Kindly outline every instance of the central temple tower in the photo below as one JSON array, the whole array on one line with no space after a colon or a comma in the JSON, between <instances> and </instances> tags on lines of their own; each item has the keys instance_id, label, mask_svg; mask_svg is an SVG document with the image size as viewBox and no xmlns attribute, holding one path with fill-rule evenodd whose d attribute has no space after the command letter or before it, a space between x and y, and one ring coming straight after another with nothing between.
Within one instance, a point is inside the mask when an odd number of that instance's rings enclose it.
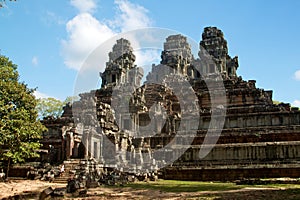
<instances>
[{"instance_id":1,"label":"central temple tower","mask_svg":"<svg viewBox=\"0 0 300 200\"><path fill-rule=\"evenodd\" d=\"M227 42L224 38L223 32L215 27L206 27L202 35L202 40L200 43L200 50L198 54L200 58L201 61L204 56L205 51L211 56L215 64L211 64L207 65L203 71L206 74L208 74L215 73L217 69L220 73L226 77L236 77L236 71L239 65L238 64L238 58L236 55L233 59L228 55L228 51ZM204 51L203 52L203 48L206 50Z\"/></svg>"},{"instance_id":2,"label":"central temple tower","mask_svg":"<svg viewBox=\"0 0 300 200\"><path fill-rule=\"evenodd\" d=\"M134 64L136 57L133 53L133 49L129 41L123 38L117 40L117 43L113 46L112 50L109 54L109 60L106 64L106 68L104 72L99 74L102 79L102 83L101 88L105 87L114 86L117 84L125 84L129 82L134 84L136 86L140 86L141 80L143 76L143 71Z\"/></svg>"}]
</instances>

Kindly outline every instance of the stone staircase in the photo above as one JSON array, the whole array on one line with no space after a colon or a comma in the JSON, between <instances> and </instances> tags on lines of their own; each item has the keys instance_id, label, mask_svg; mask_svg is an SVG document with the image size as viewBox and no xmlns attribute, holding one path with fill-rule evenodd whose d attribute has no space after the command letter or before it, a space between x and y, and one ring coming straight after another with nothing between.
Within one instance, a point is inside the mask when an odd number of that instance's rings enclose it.
<instances>
[{"instance_id":1,"label":"stone staircase","mask_svg":"<svg viewBox=\"0 0 300 200\"><path fill-rule=\"evenodd\" d=\"M79 168L81 160L79 159L69 159L63 162L65 169L64 173L59 177L55 178L54 183L65 183L67 184L68 179L71 177L70 170L75 170Z\"/></svg>"}]
</instances>

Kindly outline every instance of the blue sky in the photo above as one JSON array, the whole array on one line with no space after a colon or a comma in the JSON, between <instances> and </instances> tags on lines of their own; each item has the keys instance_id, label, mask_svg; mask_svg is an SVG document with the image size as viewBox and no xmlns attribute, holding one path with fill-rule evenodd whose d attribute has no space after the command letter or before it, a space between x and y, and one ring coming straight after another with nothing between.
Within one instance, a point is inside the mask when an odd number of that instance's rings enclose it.
<instances>
[{"instance_id":1,"label":"blue sky","mask_svg":"<svg viewBox=\"0 0 300 200\"><path fill-rule=\"evenodd\" d=\"M218 0L205 1L197 0L178 1L164 0L67 0L33 0L29 1L19 0L15 2L7 2L5 7L0 9L0 17L1 31L0 44L1 54L8 57L17 64L21 79L32 88L37 87L37 96L42 97L50 96L63 100L68 96L72 96L76 77L81 64L88 54L100 44L116 34L142 27L158 27L171 29L179 32L199 42L204 26L216 26L222 30L228 43L230 56L238 55L240 66L237 73L247 80L252 79L257 80L257 86L269 90L273 90L273 97L277 100L291 103L296 106L300 106L300 51L300 1L294 0L285 1L279 0L253 0L249 1L233 0L224 1Z\"/></svg>"}]
</instances>

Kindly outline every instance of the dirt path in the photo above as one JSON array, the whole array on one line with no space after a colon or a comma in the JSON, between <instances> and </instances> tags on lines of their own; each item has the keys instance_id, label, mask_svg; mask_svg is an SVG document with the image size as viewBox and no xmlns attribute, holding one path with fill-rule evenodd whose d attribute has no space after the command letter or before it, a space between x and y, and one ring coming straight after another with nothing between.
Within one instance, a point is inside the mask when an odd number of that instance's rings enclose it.
<instances>
[{"instance_id":1,"label":"dirt path","mask_svg":"<svg viewBox=\"0 0 300 200\"><path fill-rule=\"evenodd\" d=\"M160 199L174 200L189 199L226 199L230 200L235 199L246 199L251 200L264 199L275 191L282 190L277 188L247 188L235 190L223 191L217 191L211 192L213 191L194 192L176 193L164 192L156 190L134 190L130 188L118 189L120 188L101 188L101 192L99 189L90 189L88 193L88 199L107 199L114 200L121 199L119 200L136 199L141 199L145 200ZM270 200L276 198L269 198Z\"/></svg>"},{"instance_id":2,"label":"dirt path","mask_svg":"<svg viewBox=\"0 0 300 200\"><path fill-rule=\"evenodd\" d=\"M235 190L219 191L186 192L182 193L176 193L164 192L159 190L137 189L133 189L129 187L116 188L112 187L99 187L89 189L85 197L77 197L71 194L66 194L63 199L72 199L79 200L86 199L90 200L95 199L123 200L132 199L141 199L145 200L156 199L166 199L170 200L189 199L218 199L233 200L237 199L254 200L267 199L274 200L285 199L283 200L296 199L300 199L300 189L287 188L283 187L281 188L259 187L249 187ZM57 188L61 188L67 186L64 184L50 183L37 180L33 181L29 180L14 180L6 183L0 183L0 199L5 199L12 196L17 195L23 196L27 199L36 199L41 191L48 187ZM63 198L54 198L58 200Z\"/></svg>"},{"instance_id":3,"label":"dirt path","mask_svg":"<svg viewBox=\"0 0 300 200\"><path fill-rule=\"evenodd\" d=\"M39 193L45 189L49 187L57 188L61 187L65 187L65 184L51 183L43 181L35 180L34 181L30 180L11 180L8 182L0 182L0 199L6 198L12 196L18 195L25 196L31 193Z\"/></svg>"}]
</instances>

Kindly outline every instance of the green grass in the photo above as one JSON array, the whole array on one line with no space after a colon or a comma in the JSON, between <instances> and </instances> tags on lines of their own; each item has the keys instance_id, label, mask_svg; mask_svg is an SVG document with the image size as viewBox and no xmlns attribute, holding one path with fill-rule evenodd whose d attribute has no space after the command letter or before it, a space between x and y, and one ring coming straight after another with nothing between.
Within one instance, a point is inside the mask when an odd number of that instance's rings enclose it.
<instances>
[{"instance_id":1,"label":"green grass","mask_svg":"<svg viewBox=\"0 0 300 200\"><path fill-rule=\"evenodd\" d=\"M260 187L263 188L278 188L293 189L300 189L300 185L298 184L263 184L261 185L247 185L247 187L260 188Z\"/></svg>"},{"instance_id":2,"label":"green grass","mask_svg":"<svg viewBox=\"0 0 300 200\"><path fill-rule=\"evenodd\" d=\"M240 189L246 187L246 186L239 185L235 185L234 183L206 182L185 181L167 180L158 180L160 181L146 183L148 182L129 183L126 187L130 187L136 189L150 189L159 190L167 192L192 192L211 191L220 191L235 190Z\"/></svg>"},{"instance_id":3,"label":"green grass","mask_svg":"<svg viewBox=\"0 0 300 200\"><path fill-rule=\"evenodd\" d=\"M300 199L300 184L274 184L252 185L236 185L235 183L213 182L204 182L188 181L166 180L161 180L154 182L142 182L130 183L124 186L134 189L151 190L155 190L164 192L183 193L188 193L183 199L202 200L213 200L217 199L228 200L237 199L260 200L270 199L275 200L296 200ZM105 186L108 187L121 187L119 186ZM205 192L203 193L196 193L198 192ZM231 192L227 191L231 190ZM246 190L239 190L244 189Z\"/></svg>"}]
</instances>

